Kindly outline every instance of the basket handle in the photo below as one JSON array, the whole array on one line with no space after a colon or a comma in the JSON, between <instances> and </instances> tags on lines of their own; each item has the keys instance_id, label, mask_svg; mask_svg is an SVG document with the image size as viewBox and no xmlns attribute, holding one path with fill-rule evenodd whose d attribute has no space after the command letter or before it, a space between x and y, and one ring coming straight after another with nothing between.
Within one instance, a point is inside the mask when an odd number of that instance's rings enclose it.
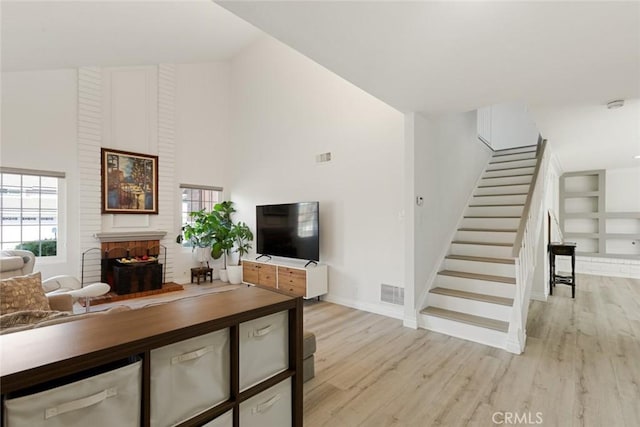
<instances>
[{"instance_id":1,"label":"basket handle","mask_svg":"<svg viewBox=\"0 0 640 427\"><path fill-rule=\"evenodd\" d=\"M117 388L110 388L98 393L84 398L64 403L57 406L45 409L45 419L47 419L69 412L81 409L100 403L110 397L113 397L117 395Z\"/></svg>"}]
</instances>

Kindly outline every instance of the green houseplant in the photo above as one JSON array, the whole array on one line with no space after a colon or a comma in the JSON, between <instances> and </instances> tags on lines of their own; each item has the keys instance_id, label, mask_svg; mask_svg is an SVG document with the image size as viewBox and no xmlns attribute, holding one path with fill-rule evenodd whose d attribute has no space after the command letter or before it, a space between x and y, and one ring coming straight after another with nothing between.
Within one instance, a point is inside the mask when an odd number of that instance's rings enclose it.
<instances>
[{"instance_id":1,"label":"green houseplant","mask_svg":"<svg viewBox=\"0 0 640 427\"><path fill-rule=\"evenodd\" d=\"M213 259L223 258L223 268L220 269L220 279L225 282L228 282L227 271L227 256L230 254L234 244L234 239L232 233L233 224L231 219L231 215L236 212L232 201L224 201L215 205L210 215L214 218L214 224L213 241L211 247L211 255Z\"/></svg>"},{"instance_id":2,"label":"green houseplant","mask_svg":"<svg viewBox=\"0 0 640 427\"><path fill-rule=\"evenodd\" d=\"M227 267L228 271L229 282L233 284L238 284L242 282L242 256L247 254L251 248L251 243L253 240L253 234L247 224L243 222L241 222L232 225L231 234L236 249L235 250L238 254L238 265L230 265Z\"/></svg>"},{"instance_id":3,"label":"green houseplant","mask_svg":"<svg viewBox=\"0 0 640 427\"><path fill-rule=\"evenodd\" d=\"M199 251L199 256L200 266L203 267L205 260L205 248L210 248L214 243L214 239L217 228L217 220L213 214L204 210L194 212L190 212L190 216L193 222L183 225L182 229L184 238L190 242L193 251ZM182 243L182 234L176 239L178 243Z\"/></svg>"}]
</instances>

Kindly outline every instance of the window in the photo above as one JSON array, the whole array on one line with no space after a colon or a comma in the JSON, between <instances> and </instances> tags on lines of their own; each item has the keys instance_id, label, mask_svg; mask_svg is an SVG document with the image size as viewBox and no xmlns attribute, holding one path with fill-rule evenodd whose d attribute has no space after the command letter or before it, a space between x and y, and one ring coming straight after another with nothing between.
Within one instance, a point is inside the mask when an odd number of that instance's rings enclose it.
<instances>
[{"instance_id":1,"label":"window","mask_svg":"<svg viewBox=\"0 0 640 427\"><path fill-rule=\"evenodd\" d=\"M2 249L19 249L30 250L38 257L56 256L58 251L60 180L64 178L64 173L5 168L0 168L0 210L1 214L0 243Z\"/></svg>"},{"instance_id":2,"label":"window","mask_svg":"<svg viewBox=\"0 0 640 427\"><path fill-rule=\"evenodd\" d=\"M191 222L190 213L199 211L204 209L208 211L212 210L215 204L221 201L223 188L219 187L214 187L180 184L181 198L181 224L186 224ZM183 246L189 246L189 241L183 241Z\"/></svg>"}]
</instances>

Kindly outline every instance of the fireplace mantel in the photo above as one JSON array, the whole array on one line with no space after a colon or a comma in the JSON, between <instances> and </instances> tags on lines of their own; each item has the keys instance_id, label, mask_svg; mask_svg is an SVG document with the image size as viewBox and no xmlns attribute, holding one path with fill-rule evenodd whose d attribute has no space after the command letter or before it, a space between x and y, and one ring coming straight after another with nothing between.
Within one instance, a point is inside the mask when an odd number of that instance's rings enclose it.
<instances>
[{"instance_id":1,"label":"fireplace mantel","mask_svg":"<svg viewBox=\"0 0 640 427\"><path fill-rule=\"evenodd\" d=\"M95 233L94 237L102 242L148 241L151 240L161 240L168 233L165 231L128 231L124 232L109 232Z\"/></svg>"}]
</instances>

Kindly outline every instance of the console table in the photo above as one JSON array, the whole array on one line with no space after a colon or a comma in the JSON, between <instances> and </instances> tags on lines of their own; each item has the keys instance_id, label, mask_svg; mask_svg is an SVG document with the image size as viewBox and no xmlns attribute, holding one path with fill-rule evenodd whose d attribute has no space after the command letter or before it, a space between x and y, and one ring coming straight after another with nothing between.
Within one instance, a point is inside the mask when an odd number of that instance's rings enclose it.
<instances>
[{"instance_id":1,"label":"console table","mask_svg":"<svg viewBox=\"0 0 640 427\"><path fill-rule=\"evenodd\" d=\"M303 395L302 382L302 299L256 287L247 287L232 291L186 299L140 309L114 313L0 336L3 427L28 424L16 422L15 412L38 418L57 417L58 425L125 425L149 427L180 426L222 426L259 425L302 426ZM86 391L96 381L120 381L120 385L103 385L96 390ZM69 391L77 384L83 388L78 397L70 397ZM44 404L44 399L57 399L56 403Z\"/></svg>"},{"instance_id":2,"label":"console table","mask_svg":"<svg viewBox=\"0 0 640 427\"><path fill-rule=\"evenodd\" d=\"M576 243L557 243L551 242L549 245L550 283L549 284L550 295L553 295L553 289L557 283L570 285L572 288L572 298L575 298L575 255ZM571 257L571 275L569 276L556 274L556 270L555 266L556 256L567 256Z\"/></svg>"}]
</instances>

